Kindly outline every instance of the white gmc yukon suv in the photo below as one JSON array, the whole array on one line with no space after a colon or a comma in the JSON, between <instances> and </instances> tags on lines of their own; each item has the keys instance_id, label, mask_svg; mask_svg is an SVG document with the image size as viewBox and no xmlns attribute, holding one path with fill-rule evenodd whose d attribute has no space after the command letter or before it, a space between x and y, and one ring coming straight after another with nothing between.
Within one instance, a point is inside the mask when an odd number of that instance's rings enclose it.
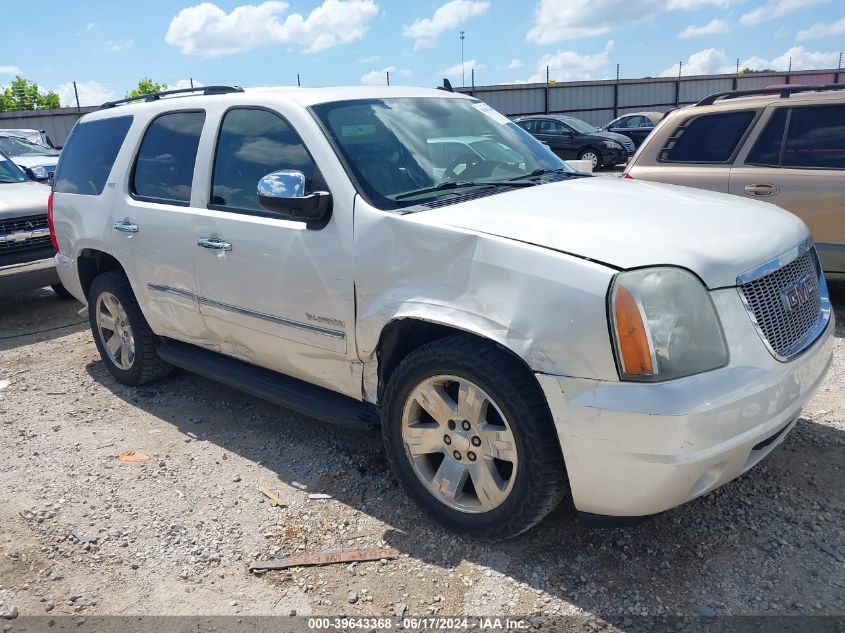
<instances>
[{"instance_id":1,"label":"white gmc yukon suv","mask_svg":"<svg viewBox=\"0 0 845 633\"><path fill-rule=\"evenodd\" d=\"M631 523L708 493L754 466L783 440L830 365L834 320L816 252L803 222L775 206L681 187L587 176L572 170L520 127L475 98L443 91L407 88L243 89L221 86L149 96L141 103L111 103L79 120L62 152L50 205L58 271L65 287L87 306L93 337L108 369L118 381L137 386L181 367L309 415L366 430L380 426L389 460L406 491L431 516L458 531L486 538L510 538L538 522L569 494L583 521L597 525Z\"/></svg>"}]
</instances>

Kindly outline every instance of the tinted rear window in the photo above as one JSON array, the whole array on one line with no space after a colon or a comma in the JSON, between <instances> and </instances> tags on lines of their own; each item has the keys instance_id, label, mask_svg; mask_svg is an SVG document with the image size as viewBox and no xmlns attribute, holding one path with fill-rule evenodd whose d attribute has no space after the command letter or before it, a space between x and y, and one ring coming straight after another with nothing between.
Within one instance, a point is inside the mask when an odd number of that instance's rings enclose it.
<instances>
[{"instance_id":1,"label":"tinted rear window","mask_svg":"<svg viewBox=\"0 0 845 633\"><path fill-rule=\"evenodd\" d=\"M783 159L783 167L841 169L845 169L845 106L839 105L830 106L792 108Z\"/></svg>"},{"instance_id":2,"label":"tinted rear window","mask_svg":"<svg viewBox=\"0 0 845 633\"><path fill-rule=\"evenodd\" d=\"M185 205L189 203L198 145L205 118L204 111L185 111L164 114L156 118L149 126L145 134L136 160L132 185L132 192L138 197L155 201Z\"/></svg>"},{"instance_id":3,"label":"tinted rear window","mask_svg":"<svg viewBox=\"0 0 845 633\"><path fill-rule=\"evenodd\" d=\"M753 111L742 111L738 112L729 112L698 116L677 130L667 146L662 152L661 159L665 161L696 163L724 163L731 159L737 147L757 114Z\"/></svg>"},{"instance_id":4,"label":"tinted rear window","mask_svg":"<svg viewBox=\"0 0 845 633\"><path fill-rule=\"evenodd\" d=\"M63 149L58 165L55 180L54 191L61 193L69 193L87 195L100 195L104 188L118 152L125 138L132 121L132 116L124 116L76 124Z\"/></svg>"}]
</instances>

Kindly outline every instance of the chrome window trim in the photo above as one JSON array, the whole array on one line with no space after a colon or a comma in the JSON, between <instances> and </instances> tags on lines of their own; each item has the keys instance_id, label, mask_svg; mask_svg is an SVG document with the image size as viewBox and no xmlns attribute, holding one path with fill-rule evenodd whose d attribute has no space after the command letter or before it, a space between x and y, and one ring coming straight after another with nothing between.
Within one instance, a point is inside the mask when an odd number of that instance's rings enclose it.
<instances>
[{"instance_id":1,"label":"chrome window trim","mask_svg":"<svg viewBox=\"0 0 845 633\"><path fill-rule=\"evenodd\" d=\"M817 280L820 303L820 312L815 325L803 338L795 342L784 355L774 350L758 321L751 306L742 289L742 283L748 283L756 280L792 262L805 254L813 245L812 238L808 239L780 256L738 277L736 290L754 327L769 353L779 362L788 362L807 350L822 334L830 324L832 311L832 305L830 301L828 289L818 253L814 251L814 257L818 275ZM746 280L740 283L740 279L750 275ZM781 261L779 265L774 264Z\"/></svg>"},{"instance_id":2,"label":"chrome window trim","mask_svg":"<svg viewBox=\"0 0 845 633\"><path fill-rule=\"evenodd\" d=\"M195 300L201 305L206 305L239 314L272 322L340 339L346 339L346 333L342 331L302 322L222 302L196 295L186 290L158 284L147 283L148 288L154 290L177 295Z\"/></svg>"},{"instance_id":3,"label":"chrome window trim","mask_svg":"<svg viewBox=\"0 0 845 633\"><path fill-rule=\"evenodd\" d=\"M774 258L741 274L735 279L738 286L755 281L771 273L796 260L802 256L814 246L812 237L809 237L804 240L789 250Z\"/></svg>"}]
</instances>

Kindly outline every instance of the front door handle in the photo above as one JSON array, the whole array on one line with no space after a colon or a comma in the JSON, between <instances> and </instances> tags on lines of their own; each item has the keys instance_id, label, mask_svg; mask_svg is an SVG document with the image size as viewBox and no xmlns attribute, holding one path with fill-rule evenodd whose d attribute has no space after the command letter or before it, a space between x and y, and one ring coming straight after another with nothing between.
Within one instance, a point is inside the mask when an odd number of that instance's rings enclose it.
<instances>
[{"instance_id":1,"label":"front door handle","mask_svg":"<svg viewBox=\"0 0 845 633\"><path fill-rule=\"evenodd\" d=\"M121 232L128 233L137 233L140 227L127 219L124 220L113 225L114 230Z\"/></svg>"},{"instance_id":2,"label":"front door handle","mask_svg":"<svg viewBox=\"0 0 845 633\"><path fill-rule=\"evenodd\" d=\"M223 240L216 238L199 238L197 244L201 247L214 250L225 251L232 251L232 244Z\"/></svg>"},{"instance_id":3,"label":"front door handle","mask_svg":"<svg viewBox=\"0 0 845 633\"><path fill-rule=\"evenodd\" d=\"M779 188L777 185L769 184L747 184L744 189L745 193L749 195L760 196L769 196L779 194Z\"/></svg>"}]
</instances>

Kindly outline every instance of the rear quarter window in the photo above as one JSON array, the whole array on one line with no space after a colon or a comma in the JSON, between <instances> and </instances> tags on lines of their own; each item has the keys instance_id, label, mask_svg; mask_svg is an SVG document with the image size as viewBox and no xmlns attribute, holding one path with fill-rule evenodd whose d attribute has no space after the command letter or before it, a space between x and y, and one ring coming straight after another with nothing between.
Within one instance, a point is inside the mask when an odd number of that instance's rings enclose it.
<instances>
[{"instance_id":1,"label":"rear quarter window","mask_svg":"<svg viewBox=\"0 0 845 633\"><path fill-rule=\"evenodd\" d=\"M676 129L659 155L662 162L702 163L725 163L731 160L757 114L757 111L736 111L703 115L692 118Z\"/></svg>"},{"instance_id":2,"label":"rear quarter window","mask_svg":"<svg viewBox=\"0 0 845 633\"><path fill-rule=\"evenodd\" d=\"M96 196L102 193L118 152L132 123L132 116L123 116L93 121L77 123L65 144L57 168L54 187L54 192Z\"/></svg>"}]
</instances>

